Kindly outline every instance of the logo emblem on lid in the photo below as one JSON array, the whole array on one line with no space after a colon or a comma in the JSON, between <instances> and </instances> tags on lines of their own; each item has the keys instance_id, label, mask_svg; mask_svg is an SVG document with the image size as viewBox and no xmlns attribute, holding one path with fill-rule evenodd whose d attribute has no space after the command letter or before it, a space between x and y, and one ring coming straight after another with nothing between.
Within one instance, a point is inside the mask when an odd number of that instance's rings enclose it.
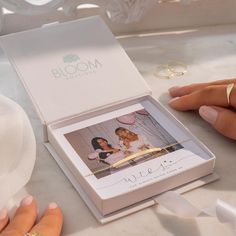
<instances>
[{"instance_id":1,"label":"logo emblem on lid","mask_svg":"<svg viewBox=\"0 0 236 236\"><path fill-rule=\"evenodd\" d=\"M69 54L63 57L63 62L66 63L70 63L75 62L79 60L80 60L79 56L75 54Z\"/></svg>"}]
</instances>

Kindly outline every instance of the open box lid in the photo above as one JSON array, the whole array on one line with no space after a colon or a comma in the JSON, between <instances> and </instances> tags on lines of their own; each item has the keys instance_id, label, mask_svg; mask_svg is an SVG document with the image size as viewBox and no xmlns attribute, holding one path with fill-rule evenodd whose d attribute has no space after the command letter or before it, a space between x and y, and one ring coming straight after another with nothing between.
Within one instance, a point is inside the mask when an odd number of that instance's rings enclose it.
<instances>
[{"instance_id":1,"label":"open box lid","mask_svg":"<svg viewBox=\"0 0 236 236\"><path fill-rule=\"evenodd\" d=\"M85 19L64 23L8 35L0 37L0 42L3 49L9 58L30 96L41 118L42 122L48 124L115 104L145 96L151 93L146 83L122 48L116 40L108 28L99 17L91 17Z\"/></svg>"}]
</instances>

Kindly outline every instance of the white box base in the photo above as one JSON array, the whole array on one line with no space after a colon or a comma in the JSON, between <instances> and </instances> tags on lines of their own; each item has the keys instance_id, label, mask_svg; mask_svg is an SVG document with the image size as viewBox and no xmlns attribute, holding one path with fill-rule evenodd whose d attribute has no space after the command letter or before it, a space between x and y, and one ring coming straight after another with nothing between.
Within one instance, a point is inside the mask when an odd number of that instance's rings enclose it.
<instances>
[{"instance_id":1,"label":"white box base","mask_svg":"<svg viewBox=\"0 0 236 236\"><path fill-rule=\"evenodd\" d=\"M89 198L85 192L81 187L76 179L70 171L57 154L53 147L48 143L45 143L45 145L48 150L51 154L66 176L70 181L90 210L96 218L101 224L109 223L110 222L128 215L146 208L157 204L155 200L155 196L137 203L105 216L100 213L100 212ZM215 181L219 179L219 177L216 173L212 173L195 181L183 185L173 190L181 194L189 191L199 187Z\"/></svg>"}]
</instances>

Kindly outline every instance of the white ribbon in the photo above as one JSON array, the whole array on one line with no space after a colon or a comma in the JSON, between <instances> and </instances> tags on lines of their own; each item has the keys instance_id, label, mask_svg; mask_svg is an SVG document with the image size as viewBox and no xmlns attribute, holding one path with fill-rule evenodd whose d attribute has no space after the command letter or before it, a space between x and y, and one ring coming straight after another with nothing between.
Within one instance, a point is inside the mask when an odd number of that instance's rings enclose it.
<instances>
[{"instance_id":1,"label":"white ribbon","mask_svg":"<svg viewBox=\"0 0 236 236\"><path fill-rule=\"evenodd\" d=\"M192 218L205 216L211 217L215 217L222 223L228 223L235 234L236 232L236 208L221 200L217 200L215 204L211 207L207 209L199 209L193 205L181 195L173 191L169 191L165 193L160 195L154 199L156 202L164 207L168 210L180 217L185 217Z\"/></svg>"}]
</instances>

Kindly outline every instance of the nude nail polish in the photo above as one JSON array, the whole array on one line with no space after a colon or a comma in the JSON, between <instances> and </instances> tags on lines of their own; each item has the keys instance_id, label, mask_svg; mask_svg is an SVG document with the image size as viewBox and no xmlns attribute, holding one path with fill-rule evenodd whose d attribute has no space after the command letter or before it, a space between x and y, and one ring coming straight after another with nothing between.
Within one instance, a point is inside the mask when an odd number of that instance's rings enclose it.
<instances>
[{"instance_id":1,"label":"nude nail polish","mask_svg":"<svg viewBox=\"0 0 236 236\"><path fill-rule=\"evenodd\" d=\"M48 209L55 209L59 206L54 202L53 202L49 204Z\"/></svg>"},{"instance_id":2,"label":"nude nail polish","mask_svg":"<svg viewBox=\"0 0 236 236\"><path fill-rule=\"evenodd\" d=\"M168 102L169 104L179 99L179 97L176 97L172 99Z\"/></svg>"},{"instance_id":3,"label":"nude nail polish","mask_svg":"<svg viewBox=\"0 0 236 236\"><path fill-rule=\"evenodd\" d=\"M31 204L33 200L33 197L32 196L28 196L26 197L22 200L20 205L23 206L27 206Z\"/></svg>"},{"instance_id":4,"label":"nude nail polish","mask_svg":"<svg viewBox=\"0 0 236 236\"><path fill-rule=\"evenodd\" d=\"M200 116L209 123L212 124L214 124L215 123L218 116L218 111L211 107L206 106L202 106L201 108L200 106L199 112Z\"/></svg>"},{"instance_id":5,"label":"nude nail polish","mask_svg":"<svg viewBox=\"0 0 236 236\"><path fill-rule=\"evenodd\" d=\"M178 92L181 87L179 86L175 86L168 89L170 90L167 90L171 93L174 93Z\"/></svg>"},{"instance_id":6,"label":"nude nail polish","mask_svg":"<svg viewBox=\"0 0 236 236\"><path fill-rule=\"evenodd\" d=\"M0 210L0 221L5 219L7 216L7 211L4 207L4 209Z\"/></svg>"}]
</instances>

